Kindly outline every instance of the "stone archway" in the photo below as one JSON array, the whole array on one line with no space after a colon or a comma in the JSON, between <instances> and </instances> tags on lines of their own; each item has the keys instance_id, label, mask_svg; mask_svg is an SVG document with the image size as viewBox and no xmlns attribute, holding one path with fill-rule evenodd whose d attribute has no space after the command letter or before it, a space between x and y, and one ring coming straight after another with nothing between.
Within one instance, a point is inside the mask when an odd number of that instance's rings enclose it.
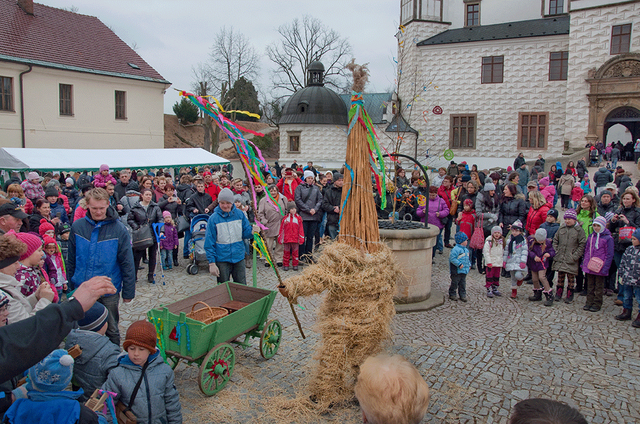
<instances>
[{"instance_id":1,"label":"stone archway","mask_svg":"<svg viewBox=\"0 0 640 424\"><path fill-rule=\"evenodd\" d=\"M587 140L594 143L598 140L604 140L608 128L613 124L626 122L630 119L635 123L635 115L640 109L640 53L628 53L614 57L601 66L598 70L591 70L587 81L590 85L590 92L587 96L589 100L589 124ZM633 124L634 129L629 128L635 138L639 137L637 125Z\"/></svg>"},{"instance_id":2,"label":"stone archway","mask_svg":"<svg viewBox=\"0 0 640 424\"><path fill-rule=\"evenodd\" d=\"M603 135L605 138L610 128L617 124L622 125L628 129L631 134L631 139L632 141L640 138L640 110L633 107L622 107L617 109L616 109L609 113L605 120L603 128Z\"/></svg>"}]
</instances>

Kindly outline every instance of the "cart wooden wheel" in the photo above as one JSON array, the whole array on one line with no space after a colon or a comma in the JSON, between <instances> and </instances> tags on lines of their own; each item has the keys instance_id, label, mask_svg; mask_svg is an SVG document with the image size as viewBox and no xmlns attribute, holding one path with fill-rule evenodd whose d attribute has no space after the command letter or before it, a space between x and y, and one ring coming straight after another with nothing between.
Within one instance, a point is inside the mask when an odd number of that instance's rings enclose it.
<instances>
[{"instance_id":1,"label":"cart wooden wheel","mask_svg":"<svg viewBox=\"0 0 640 424\"><path fill-rule=\"evenodd\" d=\"M229 380L233 372L235 361L235 353L233 347L227 343L221 343L212 349L205 357L200 367L200 371L198 380L200 389L206 396L211 396L222 390Z\"/></svg>"},{"instance_id":2,"label":"cart wooden wheel","mask_svg":"<svg viewBox=\"0 0 640 424\"><path fill-rule=\"evenodd\" d=\"M277 353L280 343L282 335L282 324L277 320L268 321L261 334L260 341L260 352L262 357L266 359L270 359Z\"/></svg>"}]
</instances>

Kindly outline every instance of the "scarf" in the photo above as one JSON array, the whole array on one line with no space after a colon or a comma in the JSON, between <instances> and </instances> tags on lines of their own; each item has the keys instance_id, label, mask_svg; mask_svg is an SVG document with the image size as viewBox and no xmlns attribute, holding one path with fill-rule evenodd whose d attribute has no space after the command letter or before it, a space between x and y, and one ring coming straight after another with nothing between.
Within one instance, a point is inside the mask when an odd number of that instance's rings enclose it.
<instances>
[{"instance_id":1,"label":"scarf","mask_svg":"<svg viewBox=\"0 0 640 424\"><path fill-rule=\"evenodd\" d=\"M509 243L508 250L508 254L510 255L514 253L513 247L515 243L521 243L524 241L524 237L521 233L520 235L514 237L514 236L511 237Z\"/></svg>"},{"instance_id":2,"label":"scarf","mask_svg":"<svg viewBox=\"0 0 640 424\"><path fill-rule=\"evenodd\" d=\"M605 228L604 229L601 225L600 227L600 231L598 232L595 231L595 227L594 229L594 233L596 234L594 238L595 238L595 248L598 249L599 244L600 234L604 232Z\"/></svg>"}]
</instances>

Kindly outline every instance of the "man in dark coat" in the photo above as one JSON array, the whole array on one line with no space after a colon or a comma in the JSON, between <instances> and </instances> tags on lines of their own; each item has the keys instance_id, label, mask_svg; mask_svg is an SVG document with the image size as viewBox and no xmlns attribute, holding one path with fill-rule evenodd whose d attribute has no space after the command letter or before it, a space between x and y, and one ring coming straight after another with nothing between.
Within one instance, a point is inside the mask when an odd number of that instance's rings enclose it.
<instances>
[{"instance_id":1,"label":"man in dark coat","mask_svg":"<svg viewBox=\"0 0 640 424\"><path fill-rule=\"evenodd\" d=\"M325 189L322 202L322 208L327 214L327 230L331 239L335 240L337 237L339 229L339 219L341 207L342 189L344 181L342 174L336 173L334 176L334 180L333 184Z\"/></svg>"}]
</instances>

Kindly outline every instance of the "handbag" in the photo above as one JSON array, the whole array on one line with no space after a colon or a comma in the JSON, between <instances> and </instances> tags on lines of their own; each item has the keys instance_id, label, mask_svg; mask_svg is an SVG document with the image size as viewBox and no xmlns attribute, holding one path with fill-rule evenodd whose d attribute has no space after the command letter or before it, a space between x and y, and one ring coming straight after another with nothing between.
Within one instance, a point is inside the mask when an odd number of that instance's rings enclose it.
<instances>
[{"instance_id":1,"label":"handbag","mask_svg":"<svg viewBox=\"0 0 640 424\"><path fill-rule=\"evenodd\" d=\"M450 209L450 215L455 217L458 207L458 201L461 191L462 191L461 188L462 187L458 188L458 192L455 199L452 203Z\"/></svg>"},{"instance_id":2,"label":"handbag","mask_svg":"<svg viewBox=\"0 0 640 424\"><path fill-rule=\"evenodd\" d=\"M626 226L619 229L619 239L620 241L625 240L631 240L633 233L636 229L635 227L630 226Z\"/></svg>"},{"instance_id":3,"label":"handbag","mask_svg":"<svg viewBox=\"0 0 640 424\"><path fill-rule=\"evenodd\" d=\"M587 269L595 273L599 273L602 269L604 265L604 261L600 258L595 257L591 256L589 261L587 264ZM590 247L590 255L592 254L593 246L593 240Z\"/></svg>"},{"instance_id":4,"label":"handbag","mask_svg":"<svg viewBox=\"0 0 640 424\"><path fill-rule=\"evenodd\" d=\"M152 232L148 220L137 229L132 231L132 248L135 250L142 250L152 246L154 241Z\"/></svg>"},{"instance_id":5,"label":"handbag","mask_svg":"<svg viewBox=\"0 0 640 424\"><path fill-rule=\"evenodd\" d=\"M125 405L122 401L118 401L116 405L116 417L118 424L137 424L137 417L131 411L131 407L134 402L149 363L148 360L142 368L140 377L136 384L132 393L129 401L129 405Z\"/></svg>"},{"instance_id":6,"label":"handbag","mask_svg":"<svg viewBox=\"0 0 640 424\"><path fill-rule=\"evenodd\" d=\"M480 225L476 226L473 232L468 246L472 249L482 249L484 246L484 239L483 220L484 219L480 218Z\"/></svg>"},{"instance_id":7,"label":"handbag","mask_svg":"<svg viewBox=\"0 0 640 424\"><path fill-rule=\"evenodd\" d=\"M183 215L179 215L176 225L177 232L180 233L187 231L190 227L190 223L188 219Z\"/></svg>"}]
</instances>

